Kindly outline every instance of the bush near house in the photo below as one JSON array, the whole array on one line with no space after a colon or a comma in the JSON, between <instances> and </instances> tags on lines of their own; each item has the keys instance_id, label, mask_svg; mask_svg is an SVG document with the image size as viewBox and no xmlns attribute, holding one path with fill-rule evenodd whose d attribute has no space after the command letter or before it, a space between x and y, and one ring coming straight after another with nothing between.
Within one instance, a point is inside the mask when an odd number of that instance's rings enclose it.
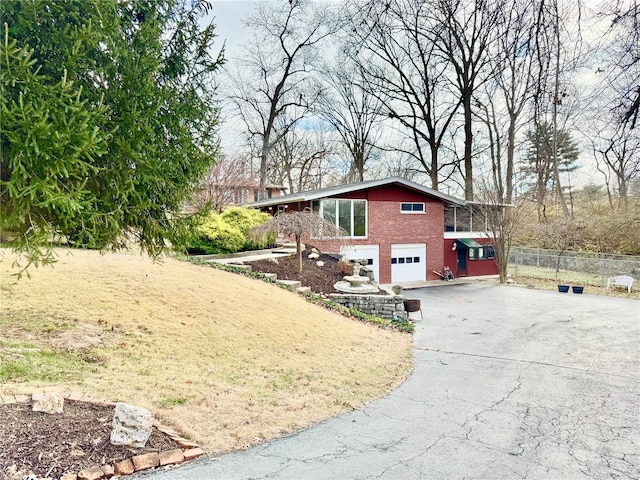
<instances>
[{"instance_id":1,"label":"bush near house","mask_svg":"<svg viewBox=\"0 0 640 480\"><path fill-rule=\"evenodd\" d=\"M250 229L265 222L272 217L268 214L244 207L231 207L220 214L213 212L207 216L202 224L198 226L192 239L188 242L187 251L191 254L226 254L246 250L262 249L267 247L275 242L275 234L256 238L249 238L248 233Z\"/></svg>"},{"instance_id":2,"label":"bush near house","mask_svg":"<svg viewBox=\"0 0 640 480\"><path fill-rule=\"evenodd\" d=\"M245 238L244 250L263 249L275 244L276 234L272 232L268 235L256 238L251 238L249 234L250 230L256 226L260 225L272 219L271 215L259 211L255 209L244 207L230 207L223 212L221 216L227 224L231 225L240 230Z\"/></svg>"}]
</instances>

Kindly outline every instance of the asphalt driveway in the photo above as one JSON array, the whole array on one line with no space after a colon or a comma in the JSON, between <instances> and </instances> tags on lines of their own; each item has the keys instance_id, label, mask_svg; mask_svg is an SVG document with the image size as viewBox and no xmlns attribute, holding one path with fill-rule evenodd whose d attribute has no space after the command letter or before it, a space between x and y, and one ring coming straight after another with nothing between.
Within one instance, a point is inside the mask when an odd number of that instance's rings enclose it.
<instances>
[{"instance_id":1,"label":"asphalt driveway","mask_svg":"<svg viewBox=\"0 0 640 480\"><path fill-rule=\"evenodd\" d=\"M640 479L640 301L615 298L531 290L517 287L471 284L427 288L405 292L409 298L421 298L424 318L416 320L414 373L398 390L356 412L331 419L305 431L240 452L202 460L165 472L151 472L137 476L159 480L194 479L609 479Z\"/></svg>"}]
</instances>

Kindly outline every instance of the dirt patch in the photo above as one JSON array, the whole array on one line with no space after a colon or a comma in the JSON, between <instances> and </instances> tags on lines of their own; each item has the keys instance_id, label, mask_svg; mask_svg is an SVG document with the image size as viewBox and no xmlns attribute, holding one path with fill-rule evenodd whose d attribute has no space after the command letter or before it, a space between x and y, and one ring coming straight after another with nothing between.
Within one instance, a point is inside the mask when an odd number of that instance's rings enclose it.
<instances>
[{"instance_id":1,"label":"dirt patch","mask_svg":"<svg viewBox=\"0 0 640 480\"><path fill-rule=\"evenodd\" d=\"M101 346L106 347L114 342L100 324L96 325L82 323L77 325L74 329L60 332L49 340L51 345L56 348L70 351L85 350Z\"/></svg>"},{"instance_id":2,"label":"dirt patch","mask_svg":"<svg viewBox=\"0 0 640 480\"><path fill-rule=\"evenodd\" d=\"M169 450L180 447L176 442L161 432L154 428L145 448L135 448L111 445L110 438L113 407L99 405L86 402L65 402L63 414L50 414L39 412L33 412L31 404L9 404L0 406L0 449L3 453L0 457L0 477L9 478L10 467L15 466L15 470L22 473L21 478L31 473L39 477L57 478L66 473L77 473L83 469L97 465L113 464L140 454Z\"/></svg>"}]
</instances>

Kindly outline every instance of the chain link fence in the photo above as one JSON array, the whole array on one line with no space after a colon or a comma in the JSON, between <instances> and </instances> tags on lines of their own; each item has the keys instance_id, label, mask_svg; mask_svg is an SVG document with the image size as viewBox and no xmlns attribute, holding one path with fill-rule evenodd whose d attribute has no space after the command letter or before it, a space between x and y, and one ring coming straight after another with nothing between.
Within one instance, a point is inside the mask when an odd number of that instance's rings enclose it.
<instances>
[{"instance_id":1,"label":"chain link fence","mask_svg":"<svg viewBox=\"0 0 640 480\"><path fill-rule=\"evenodd\" d=\"M607 278L619 275L627 275L640 280L640 256L618 255L586 252L564 251L532 248L512 247L509 258L510 268L516 276L527 267L534 267L561 272L572 272L586 274L598 277L605 283Z\"/></svg>"}]
</instances>

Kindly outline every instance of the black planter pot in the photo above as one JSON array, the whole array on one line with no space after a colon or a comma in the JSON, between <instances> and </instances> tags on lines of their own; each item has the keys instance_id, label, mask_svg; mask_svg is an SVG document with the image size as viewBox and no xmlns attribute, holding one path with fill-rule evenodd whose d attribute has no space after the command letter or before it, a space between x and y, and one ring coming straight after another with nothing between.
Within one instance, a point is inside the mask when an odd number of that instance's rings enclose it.
<instances>
[{"instance_id":1,"label":"black planter pot","mask_svg":"<svg viewBox=\"0 0 640 480\"><path fill-rule=\"evenodd\" d=\"M567 293L569 290L569 285L558 285L558 291L561 293Z\"/></svg>"},{"instance_id":2,"label":"black planter pot","mask_svg":"<svg viewBox=\"0 0 640 480\"><path fill-rule=\"evenodd\" d=\"M584 287L582 286L572 286L572 289L573 293L578 294L582 294L584 289Z\"/></svg>"}]
</instances>

